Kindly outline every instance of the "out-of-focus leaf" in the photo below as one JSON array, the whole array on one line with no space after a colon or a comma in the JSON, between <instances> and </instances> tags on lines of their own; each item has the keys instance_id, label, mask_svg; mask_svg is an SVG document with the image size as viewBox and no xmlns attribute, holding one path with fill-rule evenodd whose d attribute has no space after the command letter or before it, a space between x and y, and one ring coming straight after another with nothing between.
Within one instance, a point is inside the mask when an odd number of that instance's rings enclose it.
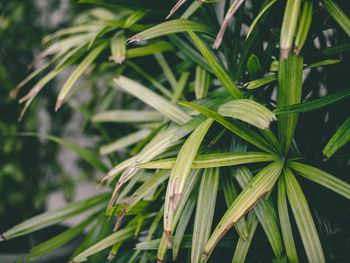
<instances>
[{"instance_id":1,"label":"out-of-focus leaf","mask_svg":"<svg viewBox=\"0 0 350 263\"><path fill-rule=\"evenodd\" d=\"M345 121L338 129L334 135L332 137L323 150L323 154L327 157L325 158L330 158L330 157L350 140L350 117L348 117Z\"/></svg>"},{"instance_id":2,"label":"out-of-focus leaf","mask_svg":"<svg viewBox=\"0 0 350 263\"><path fill-rule=\"evenodd\" d=\"M111 51L111 55L110 59L114 60L114 62L120 64L125 60L126 54L126 38L123 32L124 31L118 31L118 32L114 34L114 35L111 39L110 43Z\"/></svg>"},{"instance_id":3,"label":"out-of-focus leaf","mask_svg":"<svg viewBox=\"0 0 350 263\"><path fill-rule=\"evenodd\" d=\"M211 28L201 23L184 19L175 19L170 21L164 22L144 31L137 34L127 40L130 42L138 41L147 40L155 38L162 36L176 33L185 32L187 27L188 28L193 31L205 33L209 35L213 35L213 32Z\"/></svg>"},{"instance_id":4,"label":"out-of-focus leaf","mask_svg":"<svg viewBox=\"0 0 350 263\"><path fill-rule=\"evenodd\" d=\"M143 129L128 135L115 141L108 144L104 145L101 146L99 151L101 155L105 155L121 149L123 149L129 146L134 144L143 139L150 134L151 131L148 129Z\"/></svg>"},{"instance_id":5,"label":"out-of-focus leaf","mask_svg":"<svg viewBox=\"0 0 350 263\"><path fill-rule=\"evenodd\" d=\"M105 205L106 200L107 201L110 194L109 193L105 193L90 198L73 203L69 204L62 208L52 211L46 212L42 214L38 215L26 220L19 224L13 227L2 234L0 241L2 241L27 234L41 229L58 223L62 221L75 215L79 214L92 208L95 208L101 205Z\"/></svg>"},{"instance_id":6,"label":"out-of-focus leaf","mask_svg":"<svg viewBox=\"0 0 350 263\"><path fill-rule=\"evenodd\" d=\"M121 76L113 80L121 88L144 102L154 108L162 114L176 122L176 123L183 124L190 120L190 116L189 116L183 111L179 108L152 91L130 79L123 76Z\"/></svg>"},{"instance_id":7,"label":"out-of-focus leaf","mask_svg":"<svg viewBox=\"0 0 350 263\"><path fill-rule=\"evenodd\" d=\"M78 66L70 76L65 83L60 92L58 96L55 108L56 112L61 106L74 84L87 68L87 67L91 65L96 58L106 47L108 43L107 42L103 42L103 43L99 45L90 52Z\"/></svg>"},{"instance_id":8,"label":"out-of-focus leaf","mask_svg":"<svg viewBox=\"0 0 350 263\"><path fill-rule=\"evenodd\" d=\"M137 122L144 122L161 121L164 119L164 115L163 115L157 111L148 111L122 110L112 110L103 112L97 114L92 117L92 122L132 122L130 123Z\"/></svg>"},{"instance_id":9,"label":"out-of-focus leaf","mask_svg":"<svg viewBox=\"0 0 350 263\"><path fill-rule=\"evenodd\" d=\"M113 245L114 243L123 241L132 237L136 228L136 224L135 224L124 228L106 237L92 246L87 249L76 256L71 260L71 263L77 262L81 262L86 261L87 257L88 257L104 249Z\"/></svg>"},{"instance_id":10,"label":"out-of-focus leaf","mask_svg":"<svg viewBox=\"0 0 350 263\"><path fill-rule=\"evenodd\" d=\"M96 219L97 215L95 212L82 222L80 223L76 226L67 230L60 234L31 249L29 254L26 258L27 262L33 259L43 255L63 245L74 238L75 237L85 229L90 223Z\"/></svg>"},{"instance_id":11,"label":"out-of-focus leaf","mask_svg":"<svg viewBox=\"0 0 350 263\"><path fill-rule=\"evenodd\" d=\"M99 158L97 154L95 154L88 150L73 143L58 137L50 135L44 135L43 138L47 139L56 143L64 146L71 149L72 150L77 153L80 157L86 161L94 167L104 173L108 172L108 168ZM23 136L33 136L40 137L42 136L36 133L27 132L25 133L19 133L16 135Z\"/></svg>"}]
</instances>

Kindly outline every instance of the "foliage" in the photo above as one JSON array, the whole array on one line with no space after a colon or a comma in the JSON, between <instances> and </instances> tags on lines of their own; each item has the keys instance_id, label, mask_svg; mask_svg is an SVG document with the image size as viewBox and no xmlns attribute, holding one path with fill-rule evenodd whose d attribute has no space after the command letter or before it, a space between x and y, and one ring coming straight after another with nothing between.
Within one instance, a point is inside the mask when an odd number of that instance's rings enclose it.
<instances>
[{"instance_id":1,"label":"foliage","mask_svg":"<svg viewBox=\"0 0 350 263\"><path fill-rule=\"evenodd\" d=\"M349 257L348 201L350 197L349 170L349 113L346 109L350 88L336 83L346 83L349 66L349 36L350 20L342 6L333 0L313 1L239 1L179 1L171 12L169 21L162 21L170 9L163 1L103 1L85 0L79 2L97 5L76 17L73 25L48 36L43 40L47 47L38 57L38 61L47 58L51 59L39 71L46 73L20 101L26 101L23 113L46 83L71 66L76 65L57 96L55 110L59 110L66 103L86 116L88 132L101 136L100 153L108 154L110 169L99 185L115 188L107 201L104 193L84 202L72 204L56 212L48 212L39 216L42 227L55 224L82 211L91 210L94 217L31 250L26 259L32 259L61 245L89 225L93 225L82 246L71 258L71 262L94 261L94 253L104 253L110 247L108 261L117 258L121 262L171 261L171 256L181 262L215 262L220 258L232 258L232 262L346 262ZM1 234L3 239L9 239L38 229L32 218ZM95 167L105 172L100 160L80 148L75 147L77 153ZM94 95L89 104L78 104L75 97L91 87ZM118 216L112 233L98 230L106 224L104 213L108 216ZM76 82L84 73L88 78L80 87ZM29 77L33 79L39 70Z\"/></svg>"}]
</instances>

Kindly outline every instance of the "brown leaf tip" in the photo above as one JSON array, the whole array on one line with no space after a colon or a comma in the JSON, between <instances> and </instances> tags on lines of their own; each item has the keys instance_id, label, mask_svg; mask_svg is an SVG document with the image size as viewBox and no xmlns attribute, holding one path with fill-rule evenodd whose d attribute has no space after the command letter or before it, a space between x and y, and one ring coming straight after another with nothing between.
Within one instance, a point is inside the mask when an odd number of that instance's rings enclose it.
<instances>
[{"instance_id":1,"label":"brown leaf tip","mask_svg":"<svg viewBox=\"0 0 350 263\"><path fill-rule=\"evenodd\" d=\"M205 250L203 253L202 258L200 259L205 260L206 259L209 253L209 252Z\"/></svg>"},{"instance_id":2,"label":"brown leaf tip","mask_svg":"<svg viewBox=\"0 0 350 263\"><path fill-rule=\"evenodd\" d=\"M115 253L111 252L110 252L107 258L108 261L110 261L114 259L116 255Z\"/></svg>"},{"instance_id":3,"label":"brown leaf tip","mask_svg":"<svg viewBox=\"0 0 350 263\"><path fill-rule=\"evenodd\" d=\"M168 247L171 248L172 244L171 243L171 231L165 230L164 231L165 234Z\"/></svg>"},{"instance_id":4,"label":"brown leaf tip","mask_svg":"<svg viewBox=\"0 0 350 263\"><path fill-rule=\"evenodd\" d=\"M55 109L55 111L56 113L61 106L63 102L63 99L58 99L56 102Z\"/></svg>"},{"instance_id":5,"label":"brown leaf tip","mask_svg":"<svg viewBox=\"0 0 350 263\"><path fill-rule=\"evenodd\" d=\"M130 37L129 39L127 39L126 43L127 45L134 42L139 41L141 40L139 39L135 36Z\"/></svg>"},{"instance_id":6,"label":"brown leaf tip","mask_svg":"<svg viewBox=\"0 0 350 263\"><path fill-rule=\"evenodd\" d=\"M163 263L164 260L163 260L159 258L157 258L157 263Z\"/></svg>"}]
</instances>

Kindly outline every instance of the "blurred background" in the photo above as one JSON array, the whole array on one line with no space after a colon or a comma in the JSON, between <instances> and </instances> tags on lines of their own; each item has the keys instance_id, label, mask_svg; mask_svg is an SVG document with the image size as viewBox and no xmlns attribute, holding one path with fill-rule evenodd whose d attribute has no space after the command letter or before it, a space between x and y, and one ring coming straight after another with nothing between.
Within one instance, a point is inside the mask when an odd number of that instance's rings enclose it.
<instances>
[{"instance_id":1,"label":"blurred background","mask_svg":"<svg viewBox=\"0 0 350 263\"><path fill-rule=\"evenodd\" d=\"M54 108L58 89L66 79L65 73L51 81L48 85L32 103L21 122L17 121L23 106L18 104L18 99L10 98L10 91L31 72L28 67L41 50L41 42L44 36L66 26L76 13L87 7L74 1L64 0L15 0L11 1L1 0L0 5L0 234L21 221L46 210L50 210L63 206L68 201L84 199L89 196L97 194L96 185L86 179L93 177L101 178L102 174L97 174L86 164L79 162L78 156L70 150L44 139L43 135L48 134L62 137L83 147L88 147L95 142L93 138L86 139L79 130L83 125L84 119L78 111L72 111L68 106L55 113ZM81 219L74 218L63 225L47 228L34 234L14 239L0 244L0 263L13 262L22 258L31 247L62 231L66 227ZM76 246L73 245L82 237L79 237L72 242L35 262L64 262ZM35 132L39 136L19 136L18 132ZM27 93L31 85L23 87L18 97ZM82 93L79 99L87 101L89 97L88 93ZM79 182L79 188L74 187Z\"/></svg>"}]
</instances>

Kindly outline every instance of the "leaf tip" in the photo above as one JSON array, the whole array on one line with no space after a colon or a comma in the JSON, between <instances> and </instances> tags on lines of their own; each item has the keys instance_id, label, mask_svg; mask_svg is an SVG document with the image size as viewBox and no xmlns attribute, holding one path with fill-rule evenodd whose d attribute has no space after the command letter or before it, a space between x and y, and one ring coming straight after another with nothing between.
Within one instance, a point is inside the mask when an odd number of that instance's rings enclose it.
<instances>
[{"instance_id":1,"label":"leaf tip","mask_svg":"<svg viewBox=\"0 0 350 263\"><path fill-rule=\"evenodd\" d=\"M171 248L172 244L171 243L171 231L167 230L164 230L165 235L166 237L166 241L169 248Z\"/></svg>"},{"instance_id":2,"label":"leaf tip","mask_svg":"<svg viewBox=\"0 0 350 263\"><path fill-rule=\"evenodd\" d=\"M6 240L5 236L2 234L0 236L0 242L2 242Z\"/></svg>"},{"instance_id":3,"label":"leaf tip","mask_svg":"<svg viewBox=\"0 0 350 263\"><path fill-rule=\"evenodd\" d=\"M323 151L323 162L328 162L329 160L329 156L325 153Z\"/></svg>"},{"instance_id":4,"label":"leaf tip","mask_svg":"<svg viewBox=\"0 0 350 263\"><path fill-rule=\"evenodd\" d=\"M202 256L201 260L202 258L202 260L206 260L207 256L208 258L209 251L205 250L204 250Z\"/></svg>"},{"instance_id":5,"label":"leaf tip","mask_svg":"<svg viewBox=\"0 0 350 263\"><path fill-rule=\"evenodd\" d=\"M62 106L63 100L64 99L57 99L55 107L55 111L56 113L61 106Z\"/></svg>"},{"instance_id":6,"label":"leaf tip","mask_svg":"<svg viewBox=\"0 0 350 263\"><path fill-rule=\"evenodd\" d=\"M111 251L110 252L107 258L108 261L111 261L115 258L116 254Z\"/></svg>"},{"instance_id":7,"label":"leaf tip","mask_svg":"<svg viewBox=\"0 0 350 263\"><path fill-rule=\"evenodd\" d=\"M126 43L127 45L134 42L139 41L141 40L139 39L135 36L130 37L129 39L127 39Z\"/></svg>"},{"instance_id":8,"label":"leaf tip","mask_svg":"<svg viewBox=\"0 0 350 263\"><path fill-rule=\"evenodd\" d=\"M157 258L157 263L163 263L163 260L159 258Z\"/></svg>"}]
</instances>

